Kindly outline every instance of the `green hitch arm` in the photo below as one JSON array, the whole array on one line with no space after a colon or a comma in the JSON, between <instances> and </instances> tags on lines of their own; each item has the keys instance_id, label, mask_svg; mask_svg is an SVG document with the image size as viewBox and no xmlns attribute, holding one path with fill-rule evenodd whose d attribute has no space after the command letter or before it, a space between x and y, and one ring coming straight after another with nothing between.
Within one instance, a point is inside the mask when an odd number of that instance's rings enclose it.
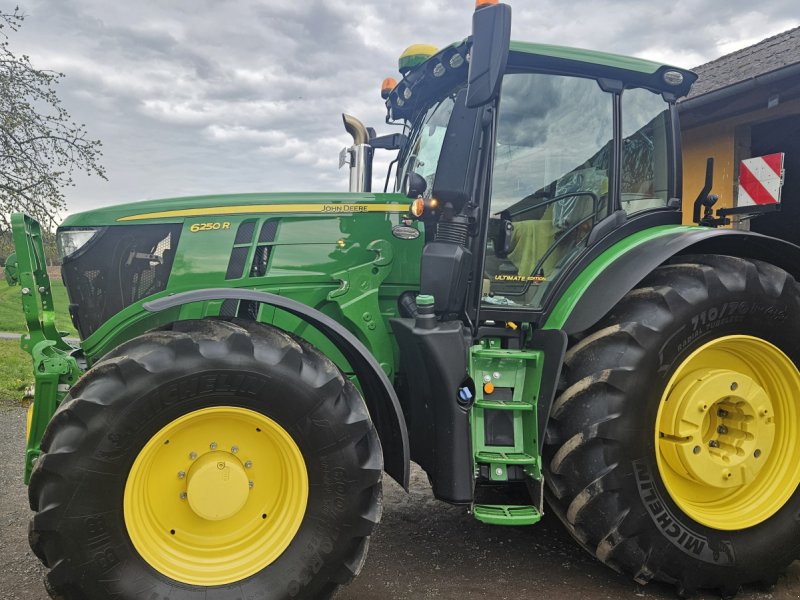
<instances>
[{"instance_id":1,"label":"green hitch arm","mask_svg":"<svg viewBox=\"0 0 800 600\"><path fill-rule=\"evenodd\" d=\"M15 213L11 215L13 240L15 247L15 264L6 269L6 278L12 286L17 282L21 288L21 296L28 332L22 338L21 347L31 355L35 345L44 340L54 341L59 350L70 352L76 349L66 342L56 328L51 284L47 271L40 224L29 216L22 213Z\"/></svg>"},{"instance_id":2,"label":"green hitch arm","mask_svg":"<svg viewBox=\"0 0 800 600\"><path fill-rule=\"evenodd\" d=\"M40 223L23 213L13 213L11 219L15 252L7 261L5 275L9 285L19 285L28 333L22 336L20 346L32 356L35 387L34 398L29 414L25 460L24 478L27 485L34 464L40 454L41 439L47 426L55 411L71 387L83 372L74 355L79 350L67 342L56 328L51 284L47 271Z\"/></svg>"}]
</instances>

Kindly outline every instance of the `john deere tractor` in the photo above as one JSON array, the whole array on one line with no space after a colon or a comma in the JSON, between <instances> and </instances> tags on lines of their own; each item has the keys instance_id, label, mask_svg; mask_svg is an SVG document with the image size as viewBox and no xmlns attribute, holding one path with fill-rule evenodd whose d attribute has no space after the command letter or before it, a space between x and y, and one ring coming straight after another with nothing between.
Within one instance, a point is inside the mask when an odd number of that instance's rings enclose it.
<instances>
[{"instance_id":1,"label":"john deere tractor","mask_svg":"<svg viewBox=\"0 0 800 600\"><path fill-rule=\"evenodd\" d=\"M45 585L54 599L239 600L330 597L362 570L373 526L380 520L382 473L408 487L410 460L426 471L436 498L462 507L485 524L531 526L549 510L600 561L638 581L665 581L685 595L703 587L730 596L743 584L772 583L800 553L800 247L733 227L711 207L710 182L697 199L698 226L681 226L681 163L677 100L687 94L696 75L680 68L617 55L509 40L511 11L507 5L482 0L474 13L471 37L440 50L414 45L400 59L402 79L383 85L388 122L402 124L402 131L380 136L353 117L343 119L355 142L340 157L350 165L350 193L257 194L179 198L112 206L70 216L57 231L71 315L82 341L72 346L56 327L38 223L21 213L14 216L15 257L6 269L10 281L18 283L30 333L21 342L34 359L35 385L24 466L33 512L29 543L49 570ZM392 191L370 192L372 156L385 149L397 150Z\"/></svg>"}]
</instances>

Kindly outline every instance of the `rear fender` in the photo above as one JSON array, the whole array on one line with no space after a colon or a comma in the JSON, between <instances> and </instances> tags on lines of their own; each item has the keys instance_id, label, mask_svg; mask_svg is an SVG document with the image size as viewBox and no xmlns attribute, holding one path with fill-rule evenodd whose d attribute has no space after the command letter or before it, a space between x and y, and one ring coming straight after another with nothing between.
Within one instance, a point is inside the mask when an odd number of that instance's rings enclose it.
<instances>
[{"instance_id":1,"label":"rear fender","mask_svg":"<svg viewBox=\"0 0 800 600\"><path fill-rule=\"evenodd\" d=\"M782 268L800 280L800 247L783 240L747 231L693 227L680 227L671 231L661 232L621 253L613 246L586 268L594 273L590 280L580 278L574 282L557 303L546 322L545 329L563 329L567 334L572 335L589 329L611 310L622 298L656 268L675 256L690 254L719 254L765 261Z\"/></svg>"}]
</instances>

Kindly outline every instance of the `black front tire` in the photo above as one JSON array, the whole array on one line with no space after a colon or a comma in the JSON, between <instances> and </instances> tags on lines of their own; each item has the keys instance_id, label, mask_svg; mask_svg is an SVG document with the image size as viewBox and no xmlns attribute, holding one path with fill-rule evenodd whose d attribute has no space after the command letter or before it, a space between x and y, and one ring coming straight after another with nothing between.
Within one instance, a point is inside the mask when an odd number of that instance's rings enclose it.
<instances>
[{"instance_id":1,"label":"black front tire","mask_svg":"<svg viewBox=\"0 0 800 600\"><path fill-rule=\"evenodd\" d=\"M42 453L32 474L28 497L35 513L30 526L31 549L50 570L45 584L52 597L64 600L149 599L194 600L326 598L358 574L364 562L371 533L381 514L382 455L379 440L360 394L329 359L308 344L271 327L255 323L207 320L177 323L173 330L147 333L122 345L87 372L55 414L42 441ZM257 573L229 584L204 587L172 580L147 563L136 550L126 530L123 501L126 478L139 451L165 425L190 412L219 405L240 407L261 413L281 425L299 447L308 472L309 494L305 515L293 540L278 558ZM192 393L170 394L179 384L202 378L203 385L182 385ZM258 392L245 393L238 383L246 379L265 383L247 388Z\"/></svg>"},{"instance_id":2,"label":"black front tire","mask_svg":"<svg viewBox=\"0 0 800 600\"><path fill-rule=\"evenodd\" d=\"M604 563L642 583L654 580L674 584L683 596L700 588L717 590L724 596L732 596L744 583L771 584L800 553L800 487L775 515L753 527L722 531L702 525L683 512L671 498L656 464L655 430L658 407L670 376L690 353L713 339L740 334L763 339L778 347L800 365L800 294L795 280L784 271L766 263L724 256L682 256L677 262L660 267L625 297L597 326L571 347L566 356L562 391L553 408L545 449L548 503L578 542ZM723 307L737 309L724 315Z\"/></svg>"}]
</instances>

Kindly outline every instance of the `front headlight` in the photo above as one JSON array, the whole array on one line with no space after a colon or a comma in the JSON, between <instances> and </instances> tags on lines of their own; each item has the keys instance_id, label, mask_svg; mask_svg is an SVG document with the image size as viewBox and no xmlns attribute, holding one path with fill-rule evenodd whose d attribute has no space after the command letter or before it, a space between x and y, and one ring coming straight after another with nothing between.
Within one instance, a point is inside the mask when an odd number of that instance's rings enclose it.
<instances>
[{"instance_id":1,"label":"front headlight","mask_svg":"<svg viewBox=\"0 0 800 600\"><path fill-rule=\"evenodd\" d=\"M70 228L59 230L57 234L57 248L59 257L63 260L71 256L87 244L100 230L100 228Z\"/></svg>"}]
</instances>

